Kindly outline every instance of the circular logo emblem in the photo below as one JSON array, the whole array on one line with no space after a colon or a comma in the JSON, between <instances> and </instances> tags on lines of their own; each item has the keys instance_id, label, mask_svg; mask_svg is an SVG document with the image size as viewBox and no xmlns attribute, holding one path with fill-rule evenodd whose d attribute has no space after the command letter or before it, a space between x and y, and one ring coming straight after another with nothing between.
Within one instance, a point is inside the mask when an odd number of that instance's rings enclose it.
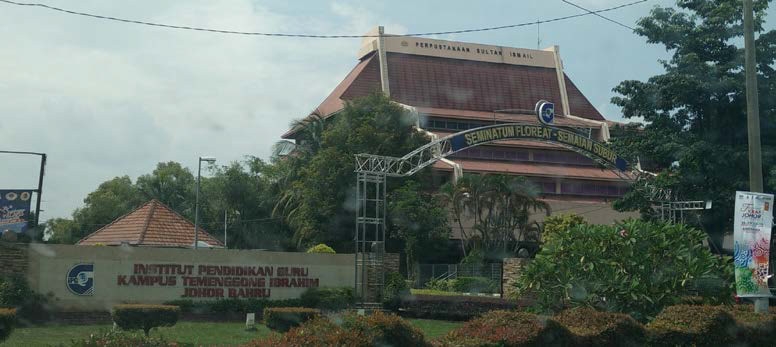
<instances>
[{"instance_id":1,"label":"circular logo emblem","mask_svg":"<svg viewBox=\"0 0 776 347\"><path fill-rule=\"evenodd\" d=\"M408 46L408 42L406 41L401 41L401 43L400 43L402 47L406 47Z\"/></svg>"},{"instance_id":2,"label":"circular logo emblem","mask_svg":"<svg viewBox=\"0 0 776 347\"><path fill-rule=\"evenodd\" d=\"M14 201L18 197L17 193L13 192L8 192L5 196L6 199L10 201Z\"/></svg>"},{"instance_id":3,"label":"circular logo emblem","mask_svg":"<svg viewBox=\"0 0 776 347\"><path fill-rule=\"evenodd\" d=\"M93 295L94 287L94 264L88 263L89 264L82 263L74 265L68 272L67 277L67 287L74 295L84 296Z\"/></svg>"},{"instance_id":4,"label":"circular logo emblem","mask_svg":"<svg viewBox=\"0 0 776 347\"><path fill-rule=\"evenodd\" d=\"M22 201L26 201L30 199L30 193L28 192L23 192L20 194L20 198Z\"/></svg>"},{"instance_id":5,"label":"circular logo emblem","mask_svg":"<svg viewBox=\"0 0 776 347\"><path fill-rule=\"evenodd\" d=\"M554 109L554 104L550 102L542 100L537 103L535 110L539 119L541 123L549 125L553 123L555 114Z\"/></svg>"}]
</instances>

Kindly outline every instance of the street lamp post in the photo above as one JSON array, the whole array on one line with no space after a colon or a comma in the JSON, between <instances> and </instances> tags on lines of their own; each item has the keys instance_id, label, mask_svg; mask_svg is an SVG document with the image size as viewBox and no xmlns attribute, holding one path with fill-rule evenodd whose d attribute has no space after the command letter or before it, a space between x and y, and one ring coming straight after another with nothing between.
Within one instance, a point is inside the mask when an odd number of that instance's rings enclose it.
<instances>
[{"instance_id":1,"label":"street lamp post","mask_svg":"<svg viewBox=\"0 0 776 347\"><path fill-rule=\"evenodd\" d=\"M199 205L199 198L201 175L201 163L204 161L209 163L213 163L217 160L213 157L209 157L199 157L198 162L198 172L196 186L195 214L194 243L194 249L198 249L198 227L199 217L198 213Z\"/></svg>"}]
</instances>

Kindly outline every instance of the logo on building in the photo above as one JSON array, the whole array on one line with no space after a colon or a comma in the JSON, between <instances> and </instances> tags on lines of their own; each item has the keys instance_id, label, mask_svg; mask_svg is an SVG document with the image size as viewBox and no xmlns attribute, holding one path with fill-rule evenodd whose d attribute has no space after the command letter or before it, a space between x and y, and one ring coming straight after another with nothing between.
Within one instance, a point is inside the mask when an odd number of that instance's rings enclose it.
<instances>
[{"instance_id":1,"label":"logo on building","mask_svg":"<svg viewBox=\"0 0 776 347\"><path fill-rule=\"evenodd\" d=\"M554 109L554 104L550 102L544 100L540 100L535 107L535 111L541 123L549 125L553 124L555 114Z\"/></svg>"},{"instance_id":2,"label":"logo on building","mask_svg":"<svg viewBox=\"0 0 776 347\"><path fill-rule=\"evenodd\" d=\"M67 287L74 295L84 296L93 295L94 289L94 264L90 263L75 264L68 272L67 277Z\"/></svg>"}]
</instances>

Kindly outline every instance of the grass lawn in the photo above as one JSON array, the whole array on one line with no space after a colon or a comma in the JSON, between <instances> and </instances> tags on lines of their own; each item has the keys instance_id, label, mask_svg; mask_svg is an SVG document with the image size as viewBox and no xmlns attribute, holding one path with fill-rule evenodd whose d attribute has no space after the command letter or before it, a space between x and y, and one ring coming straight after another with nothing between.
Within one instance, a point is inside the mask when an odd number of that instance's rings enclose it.
<instances>
[{"instance_id":1,"label":"grass lawn","mask_svg":"<svg viewBox=\"0 0 776 347\"><path fill-rule=\"evenodd\" d=\"M179 322L175 326L167 328L157 328L151 331L151 336L162 336L167 340L198 345L237 345L245 343L253 339L263 337L273 333L263 325L257 324L258 331L250 332L244 330L244 323L186 322ZM17 328L5 342L2 346L47 346L63 344L68 346L71 340L87 338L90 334L105 330L111 329L112 325L68 325L64 326L53 325L49 326L26 328ZM421 329L429 339L443 335L461 324L457 322L453 322L418 319L409 319L410 323Z\"/></svg>"}]
</instances>

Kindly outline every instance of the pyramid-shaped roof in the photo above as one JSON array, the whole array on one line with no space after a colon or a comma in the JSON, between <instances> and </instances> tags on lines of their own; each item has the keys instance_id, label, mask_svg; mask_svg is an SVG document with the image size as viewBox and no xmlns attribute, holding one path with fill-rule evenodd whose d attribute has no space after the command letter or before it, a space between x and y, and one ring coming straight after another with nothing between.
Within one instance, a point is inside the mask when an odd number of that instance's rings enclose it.
<instances>
[{"instance_id":1,"label":"pyramid-shaped roof","mask_svg":"<svg viewBox=\"0 0 776 347\"><path fill-rule=\"evenodd\" d=\"M387 78L390 84L390 96L392 100L408 106L462 112L491 112L491 117L501 109L533 116L536 102L543 99L556 102L556 114L565 114L557 67L551 64L498 62L488 58L468 57L447 57L443 54L425 54L421 52L409 53L405 47L386 51ZM381 89L380 58L376 51L367 49L355 67L316 109L325 119L343 108L346 101L365 96ZM606 121L602 115L578 88L567 74L561 70L569 106L569 113L578 117L595 121ZM553 53L544 51L499 47L504 56L512 50L551 57ZM422 44L409 37L389 37L388 40L402 40L400 44L412 47ZM454 47L468 44L437 40L425 40L437 43L447 43ZM282 138L292 138L299 128L294 128L284 134Z\"/></svg>"},{"instance_id":2,"label":"pyramid-shaped roof","mask_svg":"<svg viewBox=\"0 0 776 347\"><path fill-rule=\"evenodd\" d=\"M159 201L154 199L148 202L80 240L78 245L93 245L97 244L110 245L119 245L125 242L134 246L171 247L192 247L194 243L194 225L181 215ZM212 246L224 246L221 242L199 227L199 241L204 242Z\"/></svg>"}]
</instances>

